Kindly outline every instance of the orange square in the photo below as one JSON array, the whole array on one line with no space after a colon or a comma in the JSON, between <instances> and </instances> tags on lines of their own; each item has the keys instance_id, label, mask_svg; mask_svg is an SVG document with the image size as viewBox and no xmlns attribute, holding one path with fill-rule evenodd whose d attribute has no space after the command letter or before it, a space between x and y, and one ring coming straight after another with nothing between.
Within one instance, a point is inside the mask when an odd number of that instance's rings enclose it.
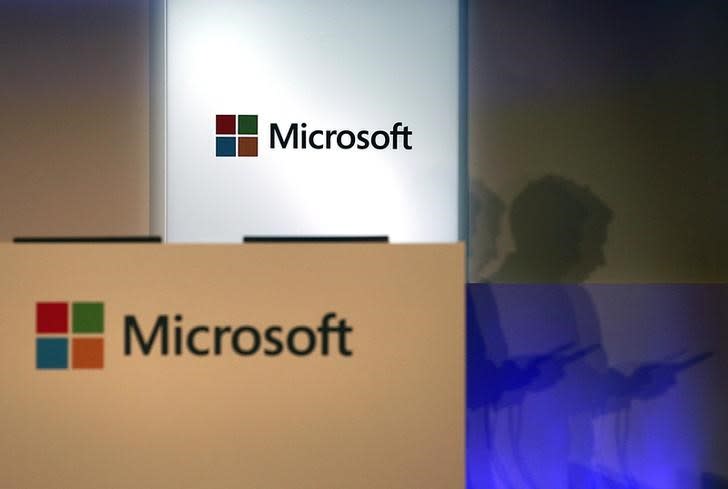
<instances>
[{"instance_id":1,"label":"orange square","mask_svg":"<svg viewBox=\"0 0 728 489\"><path fill-rule=\"evenodd\" d=\"M247 156L258 157L258 137L238 137L238 156Z\"/></svg>"},{"instance_id":2,"label":"orange square","mask_svg":"<svg viewBox=\"0 0 728 489\"><path fill-rule=\"evenodd\" d=\"M103 338L72 338L72 369L101 369L104 365L104 342Z\"/></svg>"}]
</instances>

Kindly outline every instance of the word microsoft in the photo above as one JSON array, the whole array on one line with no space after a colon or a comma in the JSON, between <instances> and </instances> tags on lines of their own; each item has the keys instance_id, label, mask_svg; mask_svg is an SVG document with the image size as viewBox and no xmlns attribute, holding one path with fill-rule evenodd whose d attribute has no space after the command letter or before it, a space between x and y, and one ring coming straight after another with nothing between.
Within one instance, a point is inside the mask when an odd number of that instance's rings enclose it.
<instances>
[{"instance_id":1,"label":"word microsoft","mask_svg":"<svg viewBox=\"0 0 728 489\"><path fill-rule=\"evenodd\" d=\"M341 149L350 149L354 148L361 150L372 148L379 150L390 149L395 150L399 149L412 150L412 145L410 139L413 133L410 129L401 122L394 123L391 130L377 130L373 131L365 130L354 131L347 129L340 130L326 129L309 130L306 122L290 124L286 131L282 131L277 123L270 123L270 148L275 150L279 146L283 149L289 148L296 149L330 149L335 146Z\"/></svg>"},{"instance_id":2,"label":"word microsoft","mask_svg":"<svg viewBox=\"0 0 728 489\"><path fill-rule=\"evenodd\" d=\"M348 337L354 330L343 318L331 325L337 316L333 311L324 315L319 326L315 328L305 325L300 325L287 329L277 325L272 325L262 329L252 325L245 325L234 327L227 325L197 325L187 329L183 324L183 315L177 314L173 317L175 324L170 326L169 315L163 314L158 316L152 328L145 332L134 315L126 315L124 319L124 352L126 356L132 355L134 344L143 355L148 355L157 348L161 355L182 355L187 353L197 356L221 355L228 351L243 356L255 355L261 352L267 356L276 356L288 352L296 356L306 356L318 351L322 355L336 354L350 357L353 353L347 343Z\"/></svg>"}]
</instances>

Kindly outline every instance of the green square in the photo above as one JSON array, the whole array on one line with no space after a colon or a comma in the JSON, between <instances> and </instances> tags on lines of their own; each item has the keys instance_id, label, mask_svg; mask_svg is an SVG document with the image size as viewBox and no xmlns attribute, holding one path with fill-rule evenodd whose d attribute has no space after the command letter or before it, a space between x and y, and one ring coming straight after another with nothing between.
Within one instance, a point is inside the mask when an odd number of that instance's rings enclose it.
<instances>
[{"instance_id":1,"label":"green square","mask_svg":"<svg viewBox=\"0 0 728 489\"><path fill-rule=\"evenodd\" d=\"M238 135L256 135L258 132L258 115L238 115Z\"/></svg>"},{"instance_id":2,"label":"green square","mask_svg":"<svg viewBox=\"0 0 728 489\"><path fill-rule=\"evenodd\" d=\"M103 303L82 302L74 302L72 305L72 329L73 333L79 333L83 334L92 333L104 333L104 307Z\"/></svg>"}]
</instances>

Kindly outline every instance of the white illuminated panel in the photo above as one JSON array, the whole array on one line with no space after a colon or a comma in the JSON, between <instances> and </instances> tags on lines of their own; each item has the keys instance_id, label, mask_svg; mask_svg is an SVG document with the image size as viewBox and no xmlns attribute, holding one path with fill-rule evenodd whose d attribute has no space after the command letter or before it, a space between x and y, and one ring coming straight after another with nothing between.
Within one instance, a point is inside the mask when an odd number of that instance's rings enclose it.
<instances>
[{"instance_id":1,"label":"white illuminated panel","mask_svg":"<svg viewBox=\"0 0 728 489\"><path fill-rule=\"evenodd\" d=\"M244 235L389 235L393 242L450 242L458 240L459 202L459 0L275 1L208 0L168 0L166 6L166 108L166 161L165 184L152 187L166 190L163 199L154 199L168 242L239 242ZM307 123L307 129L389 130L399 121L410 128L412 150L270 149L269 124L275 122L285 131L290 123ZM215 114L258 114L258 157L216 157Z\"/></svg>"}]
</instances>

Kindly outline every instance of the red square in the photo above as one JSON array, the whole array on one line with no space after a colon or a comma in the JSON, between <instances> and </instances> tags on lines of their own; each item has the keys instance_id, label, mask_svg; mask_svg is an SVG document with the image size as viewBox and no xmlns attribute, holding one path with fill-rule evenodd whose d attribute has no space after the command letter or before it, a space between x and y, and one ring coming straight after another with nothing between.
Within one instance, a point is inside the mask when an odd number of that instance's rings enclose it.
<instances>
[{"instance_id":1,"label":"red square","mask_svg":"<svg viewBox=\"0 0 728 489\"><path fill-rule=\"evenodd\" d=\"M36 304L36 333L41 334L61 334L68 333L68 303L62 302L46 302Z\"/></svg>"},{"instance_id":2,"label":"red square","mask_svg":"<svg viewBox=\"0 0 728 489\"><path fill-rule=\"evenodd\" d=\"M216 115L216 134L235 134L236 130L236 115Z\"/></svg>"}]
</instances>

